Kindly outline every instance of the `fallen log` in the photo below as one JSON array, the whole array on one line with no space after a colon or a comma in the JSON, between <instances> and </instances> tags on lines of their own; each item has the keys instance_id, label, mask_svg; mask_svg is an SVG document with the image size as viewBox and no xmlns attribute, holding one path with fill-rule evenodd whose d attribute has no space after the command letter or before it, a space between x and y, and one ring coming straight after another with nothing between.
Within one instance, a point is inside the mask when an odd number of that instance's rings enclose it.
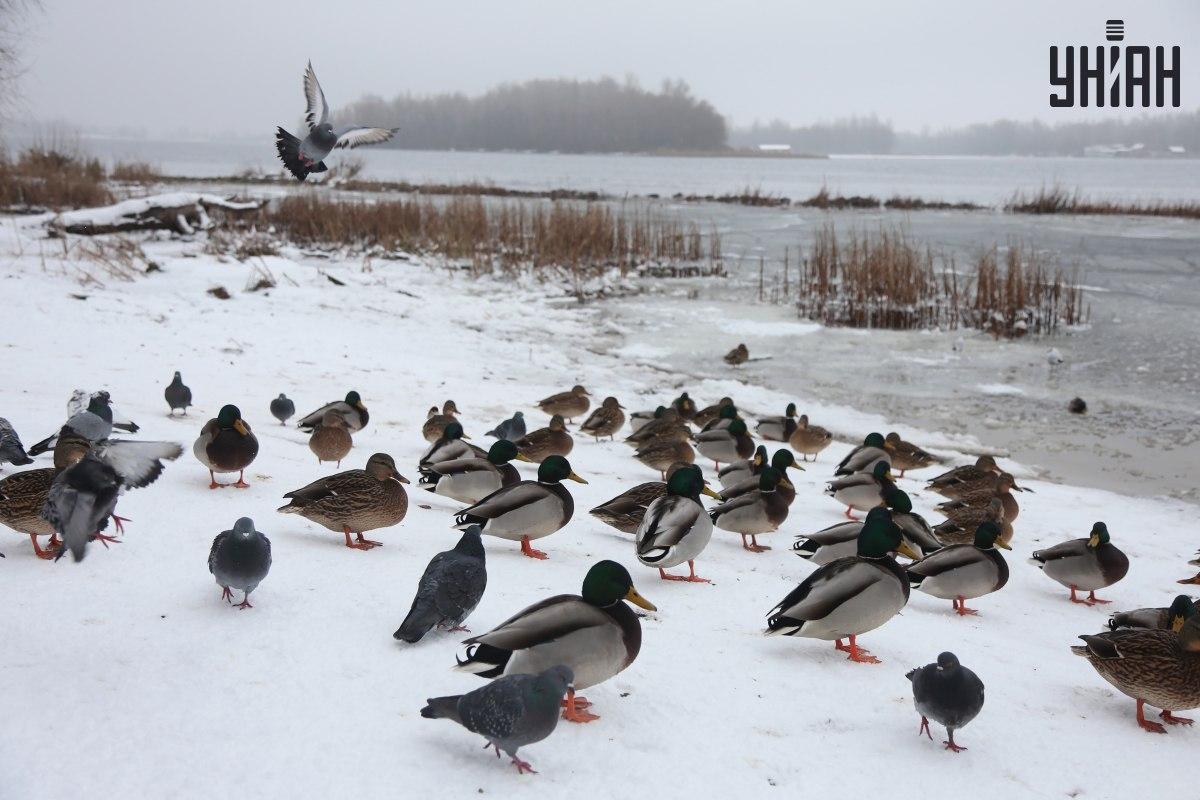
<instances>
[{"instance_id":1,"label":"fallen log","mask_svg":"<svg viewBox=\"0 0 1200 800\"><path fill-rule=\"evenodd\" d=\"M64 212L46 222L51 235L71 234L82 235L95 235L124 232L154 230L167 230L184 235L211 228L214 224L209 210L219 209L221 213L234 214L246 213L261 208L263 201L234 201L210 194L180 192L128 200L108 206Z\"/></svg>"}]
</instances>

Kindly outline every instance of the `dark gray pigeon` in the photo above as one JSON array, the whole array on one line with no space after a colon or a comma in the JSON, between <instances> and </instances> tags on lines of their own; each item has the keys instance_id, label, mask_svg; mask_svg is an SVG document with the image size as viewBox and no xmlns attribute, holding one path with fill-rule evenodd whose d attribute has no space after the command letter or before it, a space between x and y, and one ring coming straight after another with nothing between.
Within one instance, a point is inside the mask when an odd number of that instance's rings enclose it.
<instances>
[{"instance_id":1,"label":"dark gray pigeon","mask_svg":"<svg viewBox=\"0 0 1200 800\"><path fill-rule=\"evenodd\" d=\"M208 568L222 588L222 598L233 604L232 588L243 591L244 599L236 608L243 609L253 607L247 598L268 574L272 561L270 540L255 528L253 520L243 517L236 521L232 530L223 531L214 538L208 558Z\"/></svg>"},{"instance_id":2,"label":"dark gray pigeon","mask_svg":"<svg viewBox=\"0 0 1200 800\"><path fill-rule=\"evenodd\" d=\"M109 392L101 391L90 395L86 408L71 411L75 397L68 404L69 417L64 425L82 437L94 443L107 439L111 434L114 427ZM34 444L29 450L30 455L37 455L54 449L58 436L58 432Z\"/></svg>"},{"instance_id":3,"label":"dark gray pigeon","mask_svg":"<svg viewBox=\"0 0 1200 800\"><path fill-rule=\"evenodd\" d=\"M164 391L164 397L170 408L170 414L173 415L175 410L182 410L185 417L187 408L192 404L192 391L183 383L180 371L176 371L171 382Z\"/></svg>"},{"instance_id":4,"label":"dark gray pigeon","mask_svg":"<svg viewBox=\"0 0 1200 800\"><path fill-rule=\"evenodd\" d=\"M329 122L330 111L310 61L304 74L304 92L306 100L305 121L309 129L308 135L302 141L281 127L277 128L276 144L279 157L286 167L298 180L303 181L310 173L327 171L327 167L323 160L332 150L381 143L391 139L400 128L385 128L354 125L341 127L335 130Z\"/></svg>"},{"instance_id":5,"label":"dark gray pigeon","mask_svg":"<svg viewBox=\"0 0 1200 800\"><path fill-rule=\"evenodd\" d=\"M418 641L433 628L455 631L465 631L461 624L477 606L484 592L487 580L484 547L481 540L481 529L478 524L467 527L454 549L437 553L429 563L419 581L416 596L406 617L394 635L395 639L413 643Z\"/></svg>"},{"instance_id":6,"label":"dark gray pigeon","mask_svg":"<svg viewBox=\"0 0 1200 800\"><path fill-rule=\"evenodd\" d=\"M496 438L515 442L526 435L526 424L524 419L523 412L517 410L511 418L507 419L500 423L492 430L488 431L485 435L496 437Z\"/></svg>"},{"instance_id":7,"label":"dark gray pigeon","mask_svg":"<svg viewBox=\"0 0 1200 800\"><path fill-rule=\"evenodd\" d=\"M984 703L984 684L973 671L961 665L954 653L944 652L938 656L937 662L909 671L906 675L912 683L915 708L923 716L919 733L923 732L932 740L928 719L932 719L947 728L948 740L944 742L946 749L958 752L967 749L954 743L954 731L963 727L976 717Z\"/></svg>"},{"instance_id":8,"label":"dark gray pigeon","mask_svg":"<svg viewBox=\"0 0 1200 800\"><path fill-rule=\"evenodd\" d=\"M470 731L484 736L499 756L502 750L510 756L519 773L536 772L529 763L518 758L517 752L520 747L543 740L553 732L559 720L561 703L566 692L573 687L573 672L569 667L558 665L536 675L518 674L499 677L487 685L463 695L429 699L421 712L422 717L451 719Z\"/></svg>"},{"instance_id":9,"label":"dark gray pigeon","mask_svg":"<svg viewBox=\"0 0 1200 800\"><path fill-rule=\"evenodd\" d=\"M139 488L153 483L164 469L163 460L174 460L183 452L180 445L168 442L106 441L96 445L81 460L59 473L51 486L41 514L54 528L63 540L63 548L58 557L69 549L75 561L82 560L88 542L105 527L115 508L119 494L125 488Z\"/></svg>"},{"instance_id":10,"label":"dark gray pigeon","mask_svg":"<svg viewBox=\"0 0 1200 800\"><path fill-rule=\"evenodd\" d=\"M18 466L32 463L32 459L27 454L15 430L6 418L0 418L0 464L7 462Z\"/></svg>"},{"instance_id":11,"label":"dark gray pigeon","mask_svg":"<svg viewBox=\"0 0 1200 800\"><path fill-rule=\"evenodd\" d=\"M282 392L278 397L272 400L270 404L270 412L276 419L280 421L281 425L286 424L286 421L295 414L295 403Z\"/></svg>"}]
</instances>

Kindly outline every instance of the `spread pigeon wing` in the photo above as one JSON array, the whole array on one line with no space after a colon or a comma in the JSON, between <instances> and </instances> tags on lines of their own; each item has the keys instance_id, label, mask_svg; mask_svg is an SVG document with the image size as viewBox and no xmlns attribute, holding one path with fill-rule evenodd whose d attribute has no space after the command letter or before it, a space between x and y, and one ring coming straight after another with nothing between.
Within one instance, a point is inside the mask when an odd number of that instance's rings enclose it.
<instances>
[{"instance_id":1,"label":"spread pigeon wing","mask_svg":"<svg viewBox=\"0 0 1200 800\"><path fill-rule=\"evenodd\" d=\"M329 109L322 89L318 81L310 61L304 74L304 91L306 99L306 106L305 121L310 130L320 124L326 123L329 116Z\"/></svg>"},{"instance_id":2,"label":"spread pigeon wing","mask_svg":"<svg viewBox=\"0 0 1200 800\"><path fill-rule=\"evenodd\" d=\"M338 131L335 148L352 149L359 146L375 144L385 142L392 138L399 128L385 128L353 126Z\"/></svg>"},{"instance_id":3,"label":"spread pigeon wing","mask_svg":"<svg viewBox=\"0 0 1200 800\"><path fill-rule=\"evenodd\" d=\"M182 447L176 443L166 442L150 442L119 440L106 442L99 450L99 455L117 474L124 485L133 488L141 488L155 481L164 469L163 460L174 460L182 454Z\"/></svg>"}]
</instances>

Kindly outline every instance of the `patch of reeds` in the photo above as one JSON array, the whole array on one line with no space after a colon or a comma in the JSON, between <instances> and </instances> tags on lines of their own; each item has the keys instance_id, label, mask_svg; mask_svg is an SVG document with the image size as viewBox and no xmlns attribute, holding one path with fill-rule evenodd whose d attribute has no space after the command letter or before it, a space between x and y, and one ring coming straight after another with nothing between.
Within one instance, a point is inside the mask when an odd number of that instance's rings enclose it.
<instances>
[{"instance_id":1,"label":"patch of reeds","mask_svg":"<svg viewBox=\"0 0 1200 800\"><path fill-rule=\"evenodd\" d=\"M114 164L107 175L111 180L122 183L139 184L149 184L161 182L163 177L158 168L148 162L136 161L127 162L121 161Z\"/></svg>"},{"instance_id":2,"label":"patch of reeds","mask_svg":"<svg viewBox=\"0 0 1200 800\"><path fill-rule=\"evenodd\" d=\"M50 148L31 147L15 158L0 154L0 207L9 212L26 213L105 205L113 202L113 196L105 184L106 176L104 168L99 160L85 157Z\"/></svg>"},{"instance_id":3,"label":"patch of reeds","mask_svg":"<svg viewBox=\"0 0 1200 800\"><path fill-rule=\"evenodd\" d=\"M846 209L878 209L881 205L880 199L872 196L860 196L856 195L848 196L834 195L830 193L827 187L823 186L816 194L805 200L797 201L796 205L821 209L841 210Z\"/></svg>"},{"instance_id":4,"label":"patch of reeds","mask_svg":"<svg viewBox=\"0 0 1200 800\"><path fill-rule=\"evenodd\" d=\"M1200 202L1186 201L1123 202L1104 200L1092 200L1085 197L1079 190L1071 191L1060 185L1042 187L1036 192L1028 195L1020 191L1015 193L1004 207L1010 213L1044 214L1123 215L1174 217L1200 219Z\"/></svg>"},{"instance_id":5,"label":"patch of reeds","mask_svg":"<svg viewBox=\"0 0 1200 800\"><path fill-rule=\"evenodd\" d=\"M903 196L892 196L883 202L884 208L895 210L982 210L984 206L969 202L951 202L936 200L927 200L919 197Z\"/></svg>"},{"instance_id":6,"label":"patch of reeds","mask_svg":"<svg viewBox=\"0 0 1200 800\"><path fill-rule=\"evenodd\" d=\"M786 207L792 204L790 198L765 192L760 187L746 187L741 192L716 195L712 194L701 195L677 193L673 196L673 200L688 202L711 202L742 205L756 207Z\"/></svg>"}]
</instances>

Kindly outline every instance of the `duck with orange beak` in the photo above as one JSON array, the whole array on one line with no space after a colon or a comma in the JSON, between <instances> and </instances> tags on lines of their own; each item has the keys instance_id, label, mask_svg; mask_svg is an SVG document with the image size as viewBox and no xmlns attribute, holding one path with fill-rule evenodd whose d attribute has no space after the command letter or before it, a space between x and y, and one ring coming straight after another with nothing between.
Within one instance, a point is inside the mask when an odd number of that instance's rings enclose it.
<instances>
[{"instance_id":1,"label":"duck with orange beak","mask_svg":"<svg viewBox=\"0 0 1200 800\"><path fill-rule=\"evenodd\" d=\"M244 471L256 458L259 448L258 441L248 425L242 418L238 407L230 404L222 407L217 417L208 421L203 427L193 446L194 456L210 470L210 489L232 486L236 488L247 488L248 484L244 480ZM239 473L238 481L230 485L216 482L215 473Z\"/></svg>"}]
</instances>

